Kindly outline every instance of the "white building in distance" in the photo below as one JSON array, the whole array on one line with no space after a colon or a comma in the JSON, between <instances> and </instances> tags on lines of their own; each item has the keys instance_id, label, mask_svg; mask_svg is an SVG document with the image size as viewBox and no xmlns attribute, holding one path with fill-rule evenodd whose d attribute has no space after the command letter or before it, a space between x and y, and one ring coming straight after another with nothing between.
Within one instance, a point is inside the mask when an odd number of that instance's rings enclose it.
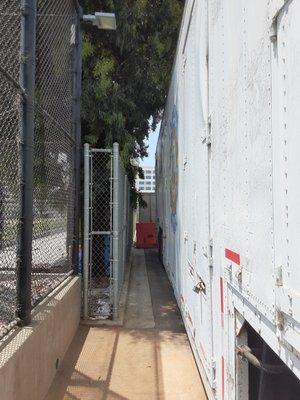
<instances>
[{"instance_id":1,"label":"white building in distance","mask_svg":"<svg viewBox=\"0 0 300 400\"><path fill-rule=\"evenodd\" d=\"M146 193L154 193L155 191L155 181L156 183L155 176L155 167L153 167L143 166L142 168L144 172L144 179L140 179L137 175L136 182L136 188L139 192Z\"/></svg>"}]
</instances>

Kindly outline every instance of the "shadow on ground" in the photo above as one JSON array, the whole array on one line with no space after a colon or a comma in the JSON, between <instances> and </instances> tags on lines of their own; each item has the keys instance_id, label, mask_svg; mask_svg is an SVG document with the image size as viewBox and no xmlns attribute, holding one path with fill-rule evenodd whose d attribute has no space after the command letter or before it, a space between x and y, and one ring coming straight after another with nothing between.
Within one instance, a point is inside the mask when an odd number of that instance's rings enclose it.
<instances>
[{"instance_id":1,"label":"shadow on ground","mask_svg":"<svg viewBox=\"0 0 300 400\"><path fill-rule=\"evenodd\" d=\"M134 250L133 259L124 327L94 327L80 326L63 362L59 368L54 382L45 400L156 400L196 400L207 399L193 358L179 310L166 274L159 261L155 250L144 251L140 250Z\"/></svg>"}]
</instances>

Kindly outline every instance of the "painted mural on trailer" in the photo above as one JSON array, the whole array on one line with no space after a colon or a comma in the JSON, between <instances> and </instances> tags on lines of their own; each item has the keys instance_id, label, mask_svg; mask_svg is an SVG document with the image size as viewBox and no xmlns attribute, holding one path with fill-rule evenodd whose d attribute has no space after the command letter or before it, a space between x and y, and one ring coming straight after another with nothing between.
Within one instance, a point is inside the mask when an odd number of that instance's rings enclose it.
<instances>
[{"instance_id":1,"label":"painted mural on trailer","mask_svg":"<svg viewBox=\"0 0 300 400\"><path fill-rule=\"evenodd\" d=\"M170 187L170 193L171 215L171 223L174 234L177 228L177 210L178 188L178 128L178 114L176 105L174 104L170 124L170 174L171 178Z\"/></svg>"}]
</instances>

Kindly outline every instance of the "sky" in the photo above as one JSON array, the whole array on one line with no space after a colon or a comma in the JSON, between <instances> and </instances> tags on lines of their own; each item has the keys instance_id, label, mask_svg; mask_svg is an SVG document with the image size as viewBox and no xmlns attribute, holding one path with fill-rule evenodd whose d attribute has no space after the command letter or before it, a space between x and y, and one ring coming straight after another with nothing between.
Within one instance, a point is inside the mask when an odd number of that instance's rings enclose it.
<instances>
[{"instance_id":1,"label":"sky","mask_svg":"<svg viewBox=\"0 0 300 400\"><path fill-rule=\"evenodd\" d=\"M144 157L144 159L140 161L140 166L155 166L155 155L157 142L160 128L160 124L159 123L155 132L151 131L149 133L149 137L146 143L149 147L148 148L148 157Z\"/></svg>"}]
</instances>

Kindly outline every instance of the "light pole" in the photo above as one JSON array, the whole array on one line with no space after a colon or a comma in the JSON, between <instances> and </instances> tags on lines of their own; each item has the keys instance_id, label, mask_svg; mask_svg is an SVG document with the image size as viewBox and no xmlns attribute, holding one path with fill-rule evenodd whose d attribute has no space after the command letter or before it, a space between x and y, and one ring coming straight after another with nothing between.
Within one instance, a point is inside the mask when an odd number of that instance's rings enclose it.
<instances>
[{"instance_id":1,"label":"light pole","mask_svg":"<svg viewBox=\"0 0 300 400\"><path fill-rule=\"evenodd\" d=\"M113 13L94 12L96 13L93 15L83 15L83 21L89 23L91 23L99 29L102 30L116 30L117 26L116 25L116 18L114 13Z\"/></svg>"}]
</instances>

